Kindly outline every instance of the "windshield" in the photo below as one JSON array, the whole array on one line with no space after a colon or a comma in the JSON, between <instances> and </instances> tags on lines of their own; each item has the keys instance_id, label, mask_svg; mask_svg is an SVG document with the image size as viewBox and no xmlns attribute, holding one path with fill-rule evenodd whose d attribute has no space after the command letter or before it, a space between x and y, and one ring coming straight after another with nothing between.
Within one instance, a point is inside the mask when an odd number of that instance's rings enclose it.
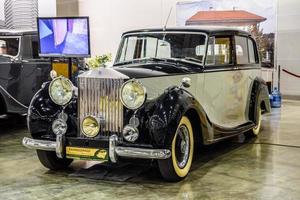
<instances>
[{"instance_id":1,"label":"windshield","mask_svg":"<svg viewBox=\"0 0 300 200\"><path fill-rule=\"evenodd\" d=\"M195 34L191 33L169 33L171 32L166 33L160 32L162 33L143 33L136 35L131 35L123 37L119 51L119 52L116 58L116 64L125 63L132 61L139 61L146 60L151 58L168 59L177 59L186 60L202 64L204 60L205 53L206 47L205 43L206 41L206 35L199 33Z\"/></svg>"},{"instance_id":2,"label":"windshield","mask_svg":"<svg viewBox=\"0 0 300 200\"><path fill-rule=\"evenodd\" d=\"M0 36L0 55L7 56L17 56L19 51L19 38L14 38L10 37L6 38L1 38Z\"/></svg>"}]
</instances>

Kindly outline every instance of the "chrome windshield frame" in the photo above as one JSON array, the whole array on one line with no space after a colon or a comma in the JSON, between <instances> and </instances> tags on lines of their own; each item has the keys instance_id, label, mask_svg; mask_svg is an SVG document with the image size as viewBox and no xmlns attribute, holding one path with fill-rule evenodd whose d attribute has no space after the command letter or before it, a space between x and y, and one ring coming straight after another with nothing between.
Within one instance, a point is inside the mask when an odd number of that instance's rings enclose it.
<instances>
[{"instance_id":1,"label":"chrome windshield frame","mask_svg":"<svg viewBox=\"0 0 300 200\"><path fill-rule=\"evenodd\" d=\"M190 31L142 31L144 32L139 32L127 33L123 35L122 35L120 44L119 45L117 53L115 58L113 66L114 65L119 65L124 62L117 62L116 62L117 60L120 56L122 50L123 44L125 37L133 36L137 35L150 34L183 34L204 35L205 37L205 43L204 41L205 47L204 46L205 51L204 56L202 60L204 62L205 62L206 58L207 51L208 39L209 38L208 34L204 32ZM129 60L127 61L125 61L126 63L131 61ZM203 63L202 63L203 66L205 64ZM140 59L135 59L137 60L139 60ZM134 59L132 60L133 62L134 60ZM163 57L162 59L164 59Z\"/></svg>"}]
</instances>

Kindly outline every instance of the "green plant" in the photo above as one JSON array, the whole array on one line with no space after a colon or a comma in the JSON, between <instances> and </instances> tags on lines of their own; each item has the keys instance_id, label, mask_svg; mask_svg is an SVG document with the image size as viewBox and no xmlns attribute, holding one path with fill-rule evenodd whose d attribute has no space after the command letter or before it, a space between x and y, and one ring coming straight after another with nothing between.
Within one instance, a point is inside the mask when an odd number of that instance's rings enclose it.
<instances>
[{"instance_id":1,"label":"green plant","mask_svg":"<svg viewBox=\"0 0 300 200\"><path fill-rule=\"evenodd\" d=\"M110 52L109 54L97 55L95 57L88 59L88 66L91 68L95 68L103 66L105 66L106 63L112 61L112 56Z\"/></svg>"}]
</instances>

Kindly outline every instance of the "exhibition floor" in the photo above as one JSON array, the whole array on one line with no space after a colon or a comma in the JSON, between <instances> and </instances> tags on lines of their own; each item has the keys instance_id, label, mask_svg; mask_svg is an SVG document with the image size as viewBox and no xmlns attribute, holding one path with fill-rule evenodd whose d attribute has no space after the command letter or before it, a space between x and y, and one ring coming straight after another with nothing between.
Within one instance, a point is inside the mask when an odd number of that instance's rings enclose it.
<instances>
[{"instance_id":1,"label":"exhibition floor","mask_svg":"<svg viewBox=\"0 0 300 200\"><path fill-rule=\"evenodd\" d=\"M205 148L194 164L191 172L185 180L177 183L168 183L163 180L155 168L144 171L143 173L124 182L91 179L86 177L79 178L69 175L81 167L86 167L87 163L80 161L75 162L70 170L66 172L50 172L40 164L34 151L25 148L21 145L21 141L24 136L29 136L26 126L25 120L7 119L0 119L0 199L77 199L83 200L106 199L225 199L300 199L300 102L300 101L284 101L281 109L273 109L271 114L263 116L263 130L258 138L241 142L242 137L227 141Z\"/></svg>"}]
</instances>

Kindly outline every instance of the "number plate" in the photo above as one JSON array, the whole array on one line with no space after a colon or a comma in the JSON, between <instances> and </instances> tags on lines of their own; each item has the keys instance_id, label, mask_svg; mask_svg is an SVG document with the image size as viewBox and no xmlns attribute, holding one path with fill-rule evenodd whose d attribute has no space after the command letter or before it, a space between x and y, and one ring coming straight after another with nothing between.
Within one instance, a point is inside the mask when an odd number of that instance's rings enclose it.
<instances>
[{"instance_id":1,"label":"number plate","mask_svg":"<svg viewBox=\"0 0 300 200\"><path fill-rule=\"evenodd\" d=\"M87 148L75 147L66 147L66 157L68 158L84 160L98 160L102 161L104 160L108 160L108 153L106 149Z\"/></svg>"}]
</instances>

